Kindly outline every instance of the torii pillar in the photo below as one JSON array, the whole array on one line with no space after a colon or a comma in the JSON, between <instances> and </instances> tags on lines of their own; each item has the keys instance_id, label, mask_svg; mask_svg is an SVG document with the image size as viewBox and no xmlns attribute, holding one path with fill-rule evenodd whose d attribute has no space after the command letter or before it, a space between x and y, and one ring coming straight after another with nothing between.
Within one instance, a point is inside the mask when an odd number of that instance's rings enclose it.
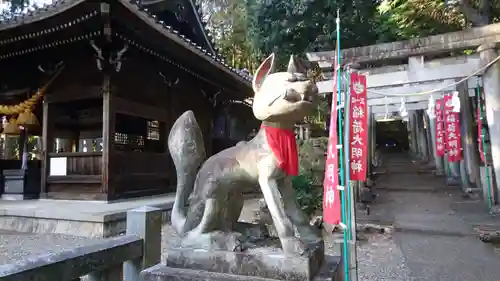
<instances>
[{"instance_id":1,"label":"torii pillar","mask_svg":"<svg viewBox=\"0 0 500 281\"><path fill-rule=\"evenodd\" d=\"M500 187L500 61L497 61L485 70L483 74L483 81L485 100L486 117L488 125L491 142L491 150L493 162L493 166L495 177L495 181L497 188ZM497 43L490 43L479 46L478 50L482 64L485 65L498 57L497 47Z\"/></svg>"}]
</instances>

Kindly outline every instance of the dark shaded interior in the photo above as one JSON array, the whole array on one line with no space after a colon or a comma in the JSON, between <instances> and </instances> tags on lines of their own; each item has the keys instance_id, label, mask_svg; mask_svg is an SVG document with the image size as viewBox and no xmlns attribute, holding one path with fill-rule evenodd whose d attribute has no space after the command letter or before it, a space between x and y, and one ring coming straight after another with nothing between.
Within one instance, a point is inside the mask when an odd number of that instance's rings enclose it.
<instances>
[{"instance_id":1,"label":"dark shaded interior","mask_svg":"<svg viewBox=\"0 0 500 281\"><path fill-rule=\"evenodd\" d=\"M376 143L378 148L386 150L404 151L409 149L409 143L407 125L400 120L393 120L395 121L376 122Z\"/></svg>"}]
</instances>

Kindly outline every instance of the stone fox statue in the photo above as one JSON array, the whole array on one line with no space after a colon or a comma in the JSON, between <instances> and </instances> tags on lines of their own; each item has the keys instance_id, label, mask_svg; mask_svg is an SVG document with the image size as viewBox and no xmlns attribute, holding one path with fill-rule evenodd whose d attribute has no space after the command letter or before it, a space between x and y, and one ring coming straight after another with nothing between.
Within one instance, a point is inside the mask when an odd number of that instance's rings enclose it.
<instances>
[{"instance_id":1,"label":"stone fox statue","mask_svg":"<svg viewBox=\"0 0 500 281\"><path fill-rule=\"evenodd\" d=\"M298 156L293 126L311 112L314 107L318 91L317 86L306 75L305 63L291 56L287 71L274 73L275 57L274 53L264 60L255 73L252 84L255 95L252 108L255 117L264 122L254 138L247 142L241 142L212 156L205 161L206 155L201 131L192 111L186 111L174 124L169 135L168 144L177 172L177 192L171 216L172 225L182 238L182 244L197 248L232 251L241 250L241 229L238 221L244 202L241 192L248 188L259 186L271 215L283 249L286 254L302 254L311 244L321 242L321 237L314 228L309 225L309 220L297 203L291 183L291 177L298 174Z\"/></svg>"}]
</instances>

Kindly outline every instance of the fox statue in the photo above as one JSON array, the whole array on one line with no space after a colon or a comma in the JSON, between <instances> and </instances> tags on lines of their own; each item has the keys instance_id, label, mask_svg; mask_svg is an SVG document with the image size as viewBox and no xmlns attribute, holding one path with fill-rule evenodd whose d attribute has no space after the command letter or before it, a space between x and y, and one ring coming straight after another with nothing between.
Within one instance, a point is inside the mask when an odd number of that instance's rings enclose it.
<instances>
[{"instance_id":1,"label":"fox statue","mask_svg":"<svg viewBox=\"0 0 500 281\"><path fill-rule=\"evenodd\" d=\"M309 219L302 211L296 200L296 196L290 179L298 173L298 153L293 127L296 122L301 121L314 109L318 89L314 82L306 75L305 63L291 56L287 72L275 72L275 55L271 54L261 64L254 75L252 85L255 94L252 107L254 116L262 122L262 126L254 138L247 142L241 142L212 156L205 161L206 156L202 134L192 111L187 111L175 121L168 138L168 146L177 172L177 191L171 215L171 221L174 228L182 238L182 244L197 248L228 251L241 251L241 233L237 227L244 201L242 191L259 186L270 213L283 250L285 254L303 254L312 243L317 243L322 240L318 230L309 225Z\"/></svg>"}]
</instances>

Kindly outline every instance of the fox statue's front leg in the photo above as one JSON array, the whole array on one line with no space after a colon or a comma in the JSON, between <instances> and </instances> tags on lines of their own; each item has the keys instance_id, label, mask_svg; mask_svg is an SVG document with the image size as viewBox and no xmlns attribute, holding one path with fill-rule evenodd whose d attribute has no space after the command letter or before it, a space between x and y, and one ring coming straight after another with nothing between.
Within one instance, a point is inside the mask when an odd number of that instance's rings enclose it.
<instances>
[{"instance_id":1,"label":"fox statue's front leg","mask_svg":"<svg viewBox=\"0 0 500 281\"><path fill-rule=\"evenodd\" d=\"M287 254L303 254L308 248L308 244L318 242L321 240L320 234L316 232L313 227L309 225L309 221L298 205L295 197L295 193L291 184L291 178L288 176L275 176L278 172L270 167L276 166L271 163L266 163L275 161L270 159L260 163L260 169L259 183L263 196L268 208L278 235L282 245L283 251ZM295 237L294 232L296 226L300 238Z\"/></svg>"},{"instance_id":2,"label":"fox statue's front leg","mask_svg":"<svg viewBox=\"0 0 500 281\"><path fill-rule=\"evenodd\" d=\"M283 201L285 211L288 217L296 228L298 232L300 239L303 243L316 243L322 240L321 236L320 231L310 225L310 221L307 215L303 212L298 203L296 197L296 193L292 185L291 177L286 177L281 180L279 186L281 193Z\"/></svg>"}]
</instances>

